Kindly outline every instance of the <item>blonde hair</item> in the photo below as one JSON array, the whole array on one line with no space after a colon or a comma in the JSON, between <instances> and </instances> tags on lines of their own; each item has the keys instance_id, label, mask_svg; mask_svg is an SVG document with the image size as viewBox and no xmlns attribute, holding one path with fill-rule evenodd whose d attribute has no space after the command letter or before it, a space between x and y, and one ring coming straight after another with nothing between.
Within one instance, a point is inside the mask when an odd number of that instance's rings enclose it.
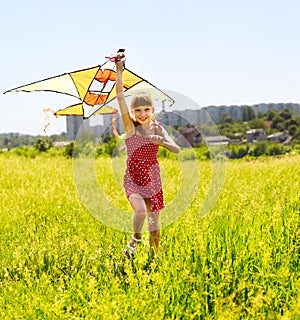
<instances>
[{"instance_id":1,"label":"blonde hair","mask_svg":"<svg viewBox=\"0 0 300 320\"><path fill-rule=\"evenodd\" d=\"M131 103L131 109L133 109L137 108L141 106L151 106L154 110L153 105L152 99L150 95L150 94L144 91L141 91L136 93L132 96Z\"/></svg>"}]
</instances>

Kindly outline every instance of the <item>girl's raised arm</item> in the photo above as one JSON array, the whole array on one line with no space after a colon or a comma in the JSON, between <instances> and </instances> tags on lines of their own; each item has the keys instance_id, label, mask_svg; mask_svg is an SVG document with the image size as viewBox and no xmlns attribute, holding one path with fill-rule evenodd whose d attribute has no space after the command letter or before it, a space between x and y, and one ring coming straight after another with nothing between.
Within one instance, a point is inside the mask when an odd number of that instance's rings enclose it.
<instances>
[{"instance_id":1,"label":"girl's raised arm","mask_svg":"<svg viewBox=\"0 0 300 320\"><path fill-rule=\"evenodd\" d=\"M125 132L127 133L132 130L134 126L132 118L130 116L128 107L126 102L124 93L123 88L123 75L124 61L121 60L116 62L116 69L117 67L116 76L116 90L117 98L124 126Z\"/></svg>"}]
</instances>

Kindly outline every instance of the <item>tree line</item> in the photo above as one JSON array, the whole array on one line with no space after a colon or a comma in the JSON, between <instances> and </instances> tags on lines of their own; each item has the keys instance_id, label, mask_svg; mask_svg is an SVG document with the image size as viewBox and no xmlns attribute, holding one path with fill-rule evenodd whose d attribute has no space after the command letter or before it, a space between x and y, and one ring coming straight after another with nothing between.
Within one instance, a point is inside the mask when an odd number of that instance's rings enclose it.
<instances>
[{"instance_id":1,"label":"tree line","mask_svg":"<svg viewBox=\"0 0 300 320\"><path fill-rule=\"evenodd\" d=\"M269 135L275 132L285 132L292 136L291 142L287 145L265 141L256 142L252 145L245 143L227 146L225 154L228 157L233 159L246 157L245 156L276 155L289 152L300 149L300 115L294 113L292 110L284 109L280 111L270 110L265 113L260 113L256 114L250 106L243 109L243 115L241 119L233 118L226 114L223 115L217 125L220 134L231 139L243 141L249 129L263 129ZM100 138L87 134L76 141L77 147L73 141L67 147L53 148L56 141L66 141L66 133L62 133L49 136L35 136L16 133L0 134L0 150L14 150L15 154L35 157L37 154L51 151L52 155L60 154L67 157L78 156L86 156L93 152L96 157L99 156L117 154L123 150L118 145L118 140L112 135L106 134ZM185 152L187 158L194 157L198 157L202 159L207 159L212 157L211 147L209 151L206 145L203 144L196 146L195 153ZM201 131L202 129L208 136L212 127L209 122L204 125L195 126ZM164 151L160 151L160 156L165 157L171 156ZM177 131L181 128L170 128ZM95 140L97 142L95 148Z\"/></svg>"},{"instance_id":2,"label":"tree line","mask_svg":"<svg viewBox=\"0 0 300 320\"><path fill-rule=\"evenodd\" d=\"M269 135L276 132L285 132L293 137L292 144L296 144L300 143L300 115L293 112L292 110L286 109L280 110L282 111L270 110L265 113L261 113L255 114L251 107L246 107L243 111L243 115L242 119L236 119L231 117L226 114L223 114L220 121L216 124L221 134L231 139L240 139L245 138L247 131L251 129L261 129L265 130L266 134ZM205 128L205 124L203 127Z\"/></svg>"}]
</instances>

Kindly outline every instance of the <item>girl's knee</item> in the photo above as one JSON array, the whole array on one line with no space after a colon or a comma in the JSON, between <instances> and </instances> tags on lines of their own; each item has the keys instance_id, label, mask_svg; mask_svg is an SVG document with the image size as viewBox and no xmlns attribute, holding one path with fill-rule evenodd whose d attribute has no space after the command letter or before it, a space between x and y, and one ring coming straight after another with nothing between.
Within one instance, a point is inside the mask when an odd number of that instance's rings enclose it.
<instances>
[{"instance_id":1,"label":"girl's knee","mask_svg":"<svg viewBox=\"0 0 300 320\"><path fill-rule=\"evenodd\" d=\"M144 220L146 218L147 214L148 213L143 210L138 210L138 209L134 211L134 215L139 218Z\"/></svg>"}]
</instances>

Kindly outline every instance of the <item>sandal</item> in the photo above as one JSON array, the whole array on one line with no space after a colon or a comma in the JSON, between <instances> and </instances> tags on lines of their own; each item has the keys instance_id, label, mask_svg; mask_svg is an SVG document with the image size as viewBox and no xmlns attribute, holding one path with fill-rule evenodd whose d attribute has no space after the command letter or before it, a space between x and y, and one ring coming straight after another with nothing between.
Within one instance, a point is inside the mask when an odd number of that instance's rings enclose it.
<instances>
[{"instance_id":1,"label":"sandal","mask_svg":"<svg viewBox=\"0 0 300 320\"><path fill-rule=\"evenodd\" d=\"M124 257L127 258L134 258L134 257L136 253L136 248L131 245L131 241L130 241L127 246L124 250ZM131 239L135 242L141 242L141 239L139 239L135 238L132 234Z\"/></svg>"}]
</instances>

